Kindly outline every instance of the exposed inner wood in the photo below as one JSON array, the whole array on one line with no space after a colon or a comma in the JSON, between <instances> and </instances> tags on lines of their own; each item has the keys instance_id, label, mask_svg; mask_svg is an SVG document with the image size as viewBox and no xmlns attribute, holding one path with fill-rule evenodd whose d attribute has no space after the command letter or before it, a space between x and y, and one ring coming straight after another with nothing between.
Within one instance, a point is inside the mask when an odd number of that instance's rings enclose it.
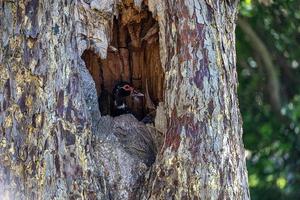
<instances>
[{"instance_id":1,"label":"exposed inner wood","mask_svg":"<svg viewBox=\"0 0 300 200\"><path fill-rule=\"evenodd\" d=\"M83 53L82 57L95 82L98 95L99 97L104 92L112 94L111 93L115 85L119 81L128 81L138 90L146 94L146 89L152 102L157 106L159 102L163 102L163 94L164 72L161 65L159 51L159 46L158 23L152 16L151 12L149 12L147 6L143 5L142 9L139 10L129 3L126 3L119 5L120 13L119 18L115 18L112 27L112 33L110 45L107 54L107 59L102 60L94 53L91 50L87 50ZM128 105L139 120L153 109L153 104L149 103L149 98L145 97L138 101L134 101L130 98L128 98ZM101 114L111 114L111 112L102 110ZM105 108L110 108L112 105L106 105Z\"/></svg>"}]
</instances>

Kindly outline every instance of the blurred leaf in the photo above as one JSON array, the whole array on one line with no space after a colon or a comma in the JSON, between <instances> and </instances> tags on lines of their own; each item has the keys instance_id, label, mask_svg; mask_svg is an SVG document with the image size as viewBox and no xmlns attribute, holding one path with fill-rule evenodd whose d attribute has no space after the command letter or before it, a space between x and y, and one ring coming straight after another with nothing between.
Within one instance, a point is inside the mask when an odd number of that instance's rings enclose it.
<instances>
[{"instance_id":1,"label":"blurred leaf","mask_svg":"<svg viewBox=\"0 0 300 200\"><path fill-rule=\"evenodd\" d=\"M287 180L285 178L281 177L277 179L276 182L277 186L281 189L282 189L286 186L287 182Z\"/></svg>"},{"instance_id":2,"label":"blurred leaf","mask_svg":"<svg viewBox=\"0 0 300 200\"><path fill-rule=\"evenodd\" d=\"M258 185L259 181L258 177L256 176L258 175L253 174L249 176L249 186L252 187L256 187Z\"/></svg>"}]
</instances>

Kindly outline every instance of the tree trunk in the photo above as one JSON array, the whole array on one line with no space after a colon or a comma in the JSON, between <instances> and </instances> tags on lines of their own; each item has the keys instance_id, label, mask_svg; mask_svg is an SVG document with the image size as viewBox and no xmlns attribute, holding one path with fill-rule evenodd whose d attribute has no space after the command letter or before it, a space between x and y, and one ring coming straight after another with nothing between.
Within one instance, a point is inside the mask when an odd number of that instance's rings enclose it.
<instances>
[{"instance_id":1,"label":"tree trunk","mask_svg":"<svg viewBox=\"0 0 300 200\"><path fill-rule=\"evenodd\" d=\"M235 25L237 14L237 1L171 0L105 0L47 1L43 0L21 1L0 0L0 180L0 196L4 199L250 199L248 190L246 164L242 139L242 122L239 111L236 88L237 84L235 45ZM105 77L98 77L114 65L115 74L108 77L130 77L134 75L143 79L137 83L139 88L144 89L147 77L150 92L160 103L157 109L155 128L164 135L149 142L153 135L141 136L140 132L147 132L145 125L134 121L137 128L130 129L143 149L143 153L136 155L122 146L125 139L127 143L136 141L128 133L116 134L124 121L132 119L123 117L117 118L101 117L97 100ZM157 20L159 25L159 56L157 50L155 26L147 26L147 14L142 13L147 6L152 13L153 18ZM149 168L145 153L152 150L153 143L163 143L153 165ZM120 19L119 33L114 34L113 22ZM101 70L94 66L84 66L89 64L102 66ZM111 86L113 80L107 80ZM150 71L152 66L156 72ZM157 62L158 57L162 63Z\"/></svg>"},{"instance_id":2,"label":"tree trunk","mask_svg":"<svg viewBox=\"0 0 300 200\"><path fill-rule=\"evenodd\" d=\"M235 43L235 23L237 15L237 1L182 1L168 0L166 1L149 1L150 10L157 10L160 27L160 38L166 77L165 104L168 124L163 147L154 166L153 172L150 176L147 197L151 199L249 199L245 158L242 137L242 122L238 106Z\"/></svg>"}]
</instances>

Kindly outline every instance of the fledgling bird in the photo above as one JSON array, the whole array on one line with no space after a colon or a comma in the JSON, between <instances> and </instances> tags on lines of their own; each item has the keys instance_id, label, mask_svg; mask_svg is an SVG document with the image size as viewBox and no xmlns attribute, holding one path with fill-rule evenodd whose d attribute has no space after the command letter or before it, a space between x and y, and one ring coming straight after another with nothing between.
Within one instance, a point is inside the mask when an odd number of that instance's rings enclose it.
<instances>
[{"instance_id":1,"label":"fledgling bird","mask_svg":"<svg viewBox=\"0 0 300 200\"><path fill-rule=\"evenodd\" d=\"M123 114L127 114L131 113L131 112L126 103L126 97L130 96L133 97L140 97L144 96L143 94L134 89L134 87L129 83L124 81L120 81L122 82L117 83L114 88L112 93L113 95L114 108L113 111L113 116L118 116Z\"/></svg>"}]
</instances>

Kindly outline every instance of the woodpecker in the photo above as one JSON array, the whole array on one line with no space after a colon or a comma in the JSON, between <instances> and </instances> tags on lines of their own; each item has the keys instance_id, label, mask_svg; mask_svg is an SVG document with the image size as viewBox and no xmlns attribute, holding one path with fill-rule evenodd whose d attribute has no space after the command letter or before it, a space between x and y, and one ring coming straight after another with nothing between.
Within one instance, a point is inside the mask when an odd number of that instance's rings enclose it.
<instances>
[{"instance_id":1,"label":"woodpecker","mask_svg":"<svg viewBox=\"0 0 300 200\"><path fill-rule=\"evenodd\" d=\"M113 116L118 116L123 114L127 114L131 113L131 112L126 103L126 97L130 96L133 97L140 97L144 96L143 94L134 89L134 88L130 83L123 81L119 82L115 85L115 86L112 93L113 95L114 108L113 111Z\"/></svg>"}]
</instances>

